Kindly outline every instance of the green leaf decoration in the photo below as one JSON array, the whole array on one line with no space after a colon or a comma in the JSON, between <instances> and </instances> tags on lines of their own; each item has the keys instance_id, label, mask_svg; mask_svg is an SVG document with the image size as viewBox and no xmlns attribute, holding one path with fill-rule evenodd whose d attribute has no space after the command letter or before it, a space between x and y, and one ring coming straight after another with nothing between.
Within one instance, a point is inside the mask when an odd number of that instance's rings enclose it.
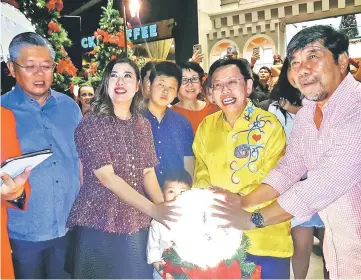
<instances>
[{"instance_id":1,"label":"green leaf decoration","mask_svg":"<svg viewBox=\"0 0 361 280\"><path fill-rule=\"evenodd\" d=\"M197 266L192 264L192 263L182 261L179 256L173 248L172 248L163 253L163 257L164 261L171 261L174 266L185 267L183 268L190 269L190 270Z\"/></svg>"},{"instance_id":2,"label":"green leaf decoration","mask_svg":"<svg viewBox=\"0 0 361 280\"><path fill-rule=\"evenodd\" d=\"M45 4L45 0L38 0L36 6L37 4L37 7L41 9L44 8L46 3Z\"/></svg>"},{"instance_id":3,"label":"green leaf decoration","mask_svg":"<svg viewBox=\"0 0 361 280\"><path fill-rule=\"evenodd\" d=\"M65 50L72 45L72 43L68 36L68 33L58 21L61 16L61 12L54 10L49 11L46 5L50 0L39 0L35 1L25 0L18 0L19 8L31 22L35 28L35 32L47 39L52 46L55 52L55 61L58 65L61 60L69 58L63 53L61 47L65 48ZM74 77L72 77L65 73L57 73L55 69L53 85L51 87L55 90L63 93L69 90L70 83ZM48 24L52 22L58 25L59 29L57 32L53 31L49 33L49 28ZM71 62L70 60L70 64L74 67Z\"/></svg>"},{"instance_id":4,"label":"green leaf decoration","mask_svg":"<svg viewBox=\"0 0 361 280\"><path fill-rule=\"evenodd\" d=\"M68 32L64 28L58 21L62 14L56 10L49 11L46 5L49 0L39 0L35 1L25 0L18 0L20 11L22 11L35 27L36 32L48 40L53 47L56 54L55 61L57 63L68 58L61 49L62 45L64 49L71 47L72 43L68 36ZM95 55L90 56L88 63L83 70L88 71L90 63L97 63L97 71L92 75L88 74L88 81L83 77L71 77L66 74L54 73L54 83L52 88L60 92L68 91L71 82L78 85L83 84L87 82L95 87L99 86L101 79L101 75L113 55L118 57L124 52L124 48L120 47L116 44L105 43L99 40L98 46L95 47ZM118 10L113 9L113 0L108 0L106 7L101 8L102 15L99 24L100 29L112 35L118 36L119 32L124 31L123 26L123 21ZM132 48L128 48L128 57L132 60L136 62L139 67L143 67L146 62L145 58L141 57L134 57ZM61 29L57 32L48 33L49 28L48 25L51 21L57 24Z\"/></svg>"},{"instance_id":5,"label":"green leaf decoration","mask_svg":"<svg viewBox=\"0 0 361 280\"><path fill-rule=\"evenodd\" d=\"M242 272L242 278L250 278L255 271L256 265L252 262L246 262L247 251L250 246L250 241L248 237L244 234L243 235L242 242L233 257L224 261L228 268L235 261L239 261L240 268ZM191 270L197 267L197 266L191 263L182 261L179 256L173 248L170 248L163 253L163 260L167 262L171 262L173 266L178 267L187 268L185 269ZM177 279L187 279L189 278L185 275L178 274L173 276ZM185 276L187 278L181 278Z\"/></svg>"},{"instance_id":6,"label":"green leaf decoration","mask_svg":"<svg viewBox=\"0 0 361 280\"><path fill-rule=\"evenodd\" d=\"M88 64L87 68L90 69L90 64L97 63L97 72L92 75L88 75L88 79L93 86L98 87L100 83L101 79L101 74L104 70L106 66L111 60L112 56L118 57L125 51L123 47L120 47L116 44L107 42L103 42L104 38L101 39L103 40L99 40L98 44L95 48L95 54L91 56ZM102 14L99 23L99 28L101 32L105 32L110 35L117 36L119 35L119 32L124 32L123 21L118 10L113 9L113 0L108 0L106 7L101 7ZM128 57L132 60L136 62L139 67L142 67L146 62L145 58L141 57L134 57L132 48L128 48ZM122 41L121 37L119 37Z\"/></svg>"},{"instance_id":7,"label":"green leaf decoration","mask_svg":"<svg viewBox=\"0 0 361 280\"><path fill-rule=\"evenodd\" d=\"M176 278L179 279L190 279L186 274L182 273L183 274L178 274Z\"/></svg>"},{"instance_id":8,"label":"green leaf decoration","mask_svg":"<svg viewBox=\"0 0 361 280\"><path fill-rule=\"evenodd\" d=\"M254 263L250 262L244 262L240 264L240 267L242 272L242 276L249 277L252 275L255 270L256 266Z\"/></svg>"}]
</instances>

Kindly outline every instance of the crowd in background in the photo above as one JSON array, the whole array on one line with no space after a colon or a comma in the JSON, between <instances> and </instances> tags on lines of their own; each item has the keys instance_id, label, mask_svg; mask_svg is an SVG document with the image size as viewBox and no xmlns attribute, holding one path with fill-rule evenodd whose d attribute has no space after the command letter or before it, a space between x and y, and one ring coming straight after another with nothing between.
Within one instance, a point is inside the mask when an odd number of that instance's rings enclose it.
<instances>
[{"instance_id":1,"label":"crowd in background","mask_svg":"<svg viewBox=\"0 0 361 280\"><path fill-rule=\"evenodd\" d=\"M250 61L238 57L236 50L231 47L226 57L218 60L205 72L200 65L202 56L197 51L188 61L177 64L168 61L148 62L141 70L127 58L116 58L110 61L104 72L100 86L96 89L88 85L79 88L76 102L67 96L51 89L55 53L47 41L39 35L29 32L16 36L10 44L9 69L16 82L14 89L1 97L2 161L19 154L51 148L53 156L33 170L28 169L14 179L2 176L2 278L153 278L173 277L163 273L162 251L172 245L166 222L175 221L179 214L170 201L191 187L206 188L214 185L214 192L223 193L228 200L218 208L231 226L244 230L251 243L246 259L262 267L262 278L290 279L290 266L296 279L305 279L308 271L315 227L322 247L326 223L327 251L325 277L337 278L361 276L359 200L360 194L360 162L355 155L340 163L343 154L360 152L359 121L361 63L347 55L348 37L326 26L315 26L297 34L289 44L285 58L275 54L272 68L262 66L256 74L253 70L260 54L254 53ZM331 127L335 119L340 123L338 134ZM343 231L348 233L347 240L342 242ZM353 103L341 108L346 101ZM356 127L347 126L352 121ZM347 122L337 119L342 116Z\"/></svg>"}]
</instances>

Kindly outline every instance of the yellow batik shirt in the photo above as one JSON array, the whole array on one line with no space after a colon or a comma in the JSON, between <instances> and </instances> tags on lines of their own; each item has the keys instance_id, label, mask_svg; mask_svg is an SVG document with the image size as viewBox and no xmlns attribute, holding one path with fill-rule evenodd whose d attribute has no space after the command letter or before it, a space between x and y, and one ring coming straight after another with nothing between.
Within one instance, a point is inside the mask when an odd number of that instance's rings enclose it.
<instances>
[{"instance_id":1,"label":"yellow batik shirt","mask_svg":"<svg viewBox=\"0 0 361 280\"><path fill-rule=\"evenodd\" d=\"M286 139L283 128L275 116L268 112L255 107L249 99L247 106L232 128L225 119L224 113L220 111L206 117L200 125L196 133L193 145L193 149L196 160L195 174L193 187L206 188L212 185L228 190L234 193L247 194L253 191L276 165L278 161L284 154ZM251 246L248 252L256 256L289 257L293 255L293 245L290 233L290 221L263 228L245 231L250 239ZM269 205L271 201L246 210L251 212Z\"/></svg>"}]
</instances>

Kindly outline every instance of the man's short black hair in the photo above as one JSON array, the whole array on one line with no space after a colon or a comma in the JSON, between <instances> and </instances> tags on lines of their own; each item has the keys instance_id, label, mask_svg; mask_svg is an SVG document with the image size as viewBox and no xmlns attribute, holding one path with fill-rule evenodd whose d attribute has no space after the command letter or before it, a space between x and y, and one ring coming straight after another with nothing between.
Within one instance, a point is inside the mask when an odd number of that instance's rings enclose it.
<instances>
[{"instance_id":1,"label":"man's short black hair","mask_svg":"<svg viewBox=\"0 0 361 280\"><path fill-rule=\"evenodd\" d=\"M319 42L332 53L334 59L336 64L338 64L339 55L345 52L348 54L349 40L347 36L343 33L336 30L330 26L326 25L318 25L310 27L304 29L299 32L292 38L287 47L287 58L292 62L292 57L295 52L304 48L309 44L313 42Z\"/></svg>"},{"instance_id":2,"label":"man's short black hair","mask_svg":"<svg viewBox=\"0 0 361 280\"><path fill-rule=\"evenodd\" d=\"M244 77L247 80L252 78L251 68L249 62L245 59L219 59L212 64L209 71L210 83L211 85L212 81L212 77L215 71L219 68L225 66L233 65L237 66L240 72Z\"/></svg>"},{"instance_id":3,"label":"man's short black hair","mask_svg":"<svg viewBox=\"0 0 361 280\"><path fill-rule=\"evenodd\" d=\"M192 70L196 72L199 76L199 77L201 81L205 74L203 68L197 63L189 61L183 61L185 62L181 62L178 64L181 69Z\"/></svg>"},{"instance_id":4,"label":"man's short black hair","mask_svg":"<svg viewBox=\"0 0 361 280\"><path fill-rule=\"evenodd\" d=\"M156 77L162 75L169 77L173 77L177 80L178 84L178 89L180 88L182 77L182 71L179 66L172 62L168 61L164 61L162 62L156 63L154 67L151 69L151 73L150 74L149 79L151 83L152 84Z\"/></svg>"},{"instance_id":5,"label":"man's short black hair","mask_svg":"<svg viewBox=\"0 0 361 280\"><path fill-rule=\"evenodd\" d=\"M270 68L266 66L262 66L259 70L260 72L263 68L264 69L269 72L270 76L271 74L271 69Z\"/></svg>"},{"instance_id":6,"label":"man's short black hair","mask_svg":"<svg viewBox=\"0 0 361 280\"><path fill-rule=\"evenodd\" d=\"M164 186L165 188L166 182L175 182L182 183L190 187L191 189L192 185L192 178L190 174L185 170L183 169L167 173L164 180Z\"/></svg>"},{"instance_id":7,"label":"man's short black hair","mask_svg":"<svg viewBox=\"0 0 361 280\"><path fill-rule=\"evenodd\" d=\"M148 71L152 70L154 67L155 63L151 61L148 61L141 69L141 80L143 83L145 76L146 76Z\"/></svg>"}]
</instances>

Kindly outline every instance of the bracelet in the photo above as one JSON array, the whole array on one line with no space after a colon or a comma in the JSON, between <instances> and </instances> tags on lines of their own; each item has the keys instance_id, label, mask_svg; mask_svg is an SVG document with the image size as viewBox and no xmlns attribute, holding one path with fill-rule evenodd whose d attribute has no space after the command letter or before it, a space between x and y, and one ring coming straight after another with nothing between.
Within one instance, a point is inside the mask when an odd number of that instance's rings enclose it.
<instances>
[{"instance_id":1,"label":"bracelet","mask_svg":"<svg viewBox=\"0 0 361 280\"><path fill-rule=\"evenodd\" d=\"M15 199L11 200L8 200L8 202L18 203L19 201L20 200L25 198L26 197L25 192L24 190L21 195Z\"/></svg>"},{"instance_id":2,"label":"bracelet","mask_svg":"<svg viewBox=\"0 0 361 280\"><path fill-rule=\"evenodd\" d=\"M17 198L13 200L7 200L7 202L8 202L14 206L20 209L24 209L25 207L25 202L26 194L25 190L24 190L21 195Z\"/></svg>"}]
</instances>

